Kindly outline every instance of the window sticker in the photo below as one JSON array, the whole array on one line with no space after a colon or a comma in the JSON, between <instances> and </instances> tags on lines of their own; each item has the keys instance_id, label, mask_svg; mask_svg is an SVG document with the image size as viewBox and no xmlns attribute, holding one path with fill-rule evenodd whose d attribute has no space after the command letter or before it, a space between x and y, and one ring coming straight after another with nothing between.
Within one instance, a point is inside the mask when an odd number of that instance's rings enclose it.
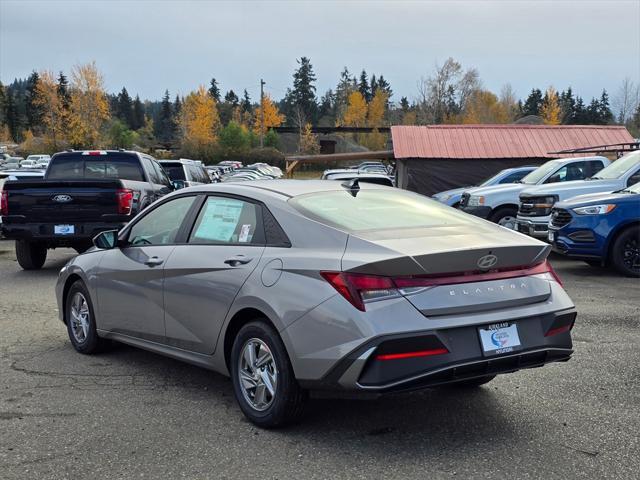
<instances>
[{"instance_id":1,"label":"window sticker","mask_svg":"<svg viewBox=\"0 0 640 480\"><path fill-rule=\"evenodd\" d=\"M194 235L195 239L201 239L222 242L232 242L237 240L233 238L243 207L243 201L227 199L211 199L208 200L200 222Z\"/></svg>"},{"instance_id":2,"label":"window sticker","mask_svg":"<svg viewBox=\"0 0 640 480\"><path fill-rule=\"evenodd\" d=\"M241 243L245 243L250 241L251 240L250 235L251 225L249 224L243 224L241 228L238 241Z\"/></svg>"}]
</instances>

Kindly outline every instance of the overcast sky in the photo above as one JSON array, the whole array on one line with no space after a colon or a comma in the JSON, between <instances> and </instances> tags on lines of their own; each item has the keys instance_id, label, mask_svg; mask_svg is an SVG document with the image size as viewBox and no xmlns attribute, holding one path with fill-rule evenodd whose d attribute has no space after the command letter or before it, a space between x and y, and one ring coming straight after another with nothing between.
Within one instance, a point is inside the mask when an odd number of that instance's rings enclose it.
<instances>
[{"instance_id":1,"label":"overcast sky","mask_svg":"<svg viewBox=\"0 0 640 480\"><path fill-rule=\"evenodd\" d=\"M112 1L0 0L0 80L6 84L35 70L70 71L71 65L95 60L104 75L107 90L115 92L126 86L130 93L145 99L159 99L167 88L172 95L186 93L201 84L207 84L212 76L219 80L222 90L234 89L239 95L245 87L255 100L259 91L259 77L263 77L272 96L280 99L291 84L291 76L300 55L310 57L317 76L318 95L334 87L344 65L353 73L383 74L393 87L395 102L402 96L416 97L418 80L451 55L466 67L477 67L485 87L497 92L509 81L519 96L526 96L532 87L546 88L550 84L561 90L571 85L577 94L590 98L606 87L612 95L625 77L640 81L640 0L616 1L433 1L411 2L390 1L256 2L175 1L167 0Z\"/></svg>"}]
</instances>

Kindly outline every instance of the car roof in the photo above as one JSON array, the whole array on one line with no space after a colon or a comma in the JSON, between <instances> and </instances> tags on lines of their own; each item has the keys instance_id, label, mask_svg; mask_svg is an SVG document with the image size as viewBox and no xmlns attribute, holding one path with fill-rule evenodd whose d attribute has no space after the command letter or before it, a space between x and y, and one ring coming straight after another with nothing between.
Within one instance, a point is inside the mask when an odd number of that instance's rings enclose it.
<instances>
[{"instance_id":1,"label":"car roof","mask_svg":"<svg viewBox=\"0 0 640 480\"><path fill-rule=\"evenodd\" d=\"M191 188L194 191L209 192L213 193L218 192L224 192L242 195L252 196L255 194L261 194L282 199L282 197L292 197L312 193L335 191L342 191L345 189L340 182L321 180L317 180L265 179L266 180L251 180L235 183L223 183L199 185ZM363 182L359 188L372 189L388 189L392 187Z\"/></svg>"}]
</instances>

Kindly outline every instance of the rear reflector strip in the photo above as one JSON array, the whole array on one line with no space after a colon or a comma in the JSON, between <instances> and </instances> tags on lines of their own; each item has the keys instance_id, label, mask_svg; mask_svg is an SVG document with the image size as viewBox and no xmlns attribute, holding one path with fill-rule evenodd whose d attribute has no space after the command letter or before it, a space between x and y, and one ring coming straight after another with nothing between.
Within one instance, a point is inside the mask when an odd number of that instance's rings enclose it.
<instances>
[{"instance_id":1,"label":"rear reflector strip","mask_svg":"<svg viewBox=\"0 0 640 480\"><path fill-rule=\"evenodd\" d=\"M567 332L571 330L573 326L573 322L569 324L554 328L551 329L545 333L545 337L547 337Z\"/></svg>"},{"instance_id":2,"label":"rear reflector strip","mask_svg":"<svg viewBox=\"0 0 640 480\"><path fill-rule=\"evenodd\" d=\"M412 358L446 354L450 352L445 348L437 348L439 349L434 349L418 351L402 353L388 354L382 354L375 357L376 360L391 360Z\"/></svg>"}]
</instances>

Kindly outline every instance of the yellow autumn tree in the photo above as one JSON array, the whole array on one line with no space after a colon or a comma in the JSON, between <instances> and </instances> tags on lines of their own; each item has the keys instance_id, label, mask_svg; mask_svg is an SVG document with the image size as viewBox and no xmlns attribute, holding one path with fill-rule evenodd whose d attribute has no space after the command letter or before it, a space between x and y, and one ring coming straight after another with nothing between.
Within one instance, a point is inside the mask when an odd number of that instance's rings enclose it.
<instances>
[{"instance_id":1,"label":"yellow autumn tree","mask_svg":"<svg viewBox=\"0 0 640 480\"><path fill-rule=\"evenodd\" d=\"M546 92L540 112L544 124L549 125L558 125L561 123L562 115L558 94L554 87L550 86Z\"/></svg>"},{"instance_id":2,"label":"yellow autumn tree","mask_svg":"<svg viewBox=\"0 0 640 480\"><path fill-rule=\"evenodd\" d=\"M368 134L364 142L367 147L372 150L381 150L385 147L388 137L377 129L382 126L384 122L384 118L386 111L388 98L388 94L381 89L377 89L375 94L368 105L367 114L367 123L369 127L373 127L372 133Z\"/></svg>"},{"instance_id":3,"label":"yellow autumn tree","mask_svg":"<svg viewBox=\"0 0 640 480\"><path fill-rule=\"evenodd\" d=\"M182 139L182 150L188 155L203 159L208 159L212 157L217 140L217 134L220 127L220 120L215 100L208 93L204 86L200 86L197 90L187 95L183 102L180 114L180 127Z\"/></svg>"},{"instance_id":4,"label":"yellow autumn tree","mask_svg":"<svg viewBox=\"0 0 640 480\"><path fill-rule=\"evenodd\" d=\"M509 115L505 108L496 95L489 91L483 90L478 90L472 94L468 101L460 122L464 124L502 124L509 122ZM458 119L454 119L454 123L458 123Z\"/></svg>"},{"instance_id":5,"label":"yellow autumn tree","mask_svg":"<svg viewBox=\"0 0 640 480\"><path fill-rule=\"evenodd\" d=\"M354 91L348 95L348 103L341 124L345 126L361 127L365 126L367 118L368 108L366 101L362 94L358 91Z\"/></svg>"},{"instance_id":6,"label":"yellow autumn tree","mask_svg":"<svg viewBox=\"0 0 640 480\"><path fill-rule=\"evenodd\" d=\"M66 146L66 140L67 126L69 119L69 113L64 107L62 100L58 94L56 80L52 72L48 71L43 71L39 73L39 81L36 85L35 94L33 102L39 108L42 113L42 121L44 129L43 138L47 151L57 151Z\"/></svg>"},{"instance_id":7,"label":"yellow autumn tree","mask_svg":"<svg viewBox=\"0 0 640 480\"><path fill-rule=\"evenodd\" d=\"M106 123L110 117L108 100L104 87L102 74L98 70L94 62L82 65L76 65L72 70L70 114L68 124L68 141L75 148L95 148L101 146L101 137Z\"/></svg>"},{"instance_id":8,"label":"yellow autumn tree","mask_svg":"<svg viewBox=\"0 0 640 480\"><path fill-rule=\"evenodd\" d=\"M253 129L256 135L265 134L271 128L281 126L285 119L285 116L280 113L276 105L274 104L269 95L264 95L260 106L255 109L254 116ZM264 110L264 120L262 120L262 113Z\"/></svg>"},{"instance_id":9,"label":"yellow autumn tree","mask_svg":"<svg viewBox=\"0 0 640 480\"><path fill-rule=\"evenodd\" d=\"M299 147L299 153L304 154L318 154L320 151L320 147L317 136L312 131L312 125L307 122L300 132Z\"/></svg>"}]
</instances>

